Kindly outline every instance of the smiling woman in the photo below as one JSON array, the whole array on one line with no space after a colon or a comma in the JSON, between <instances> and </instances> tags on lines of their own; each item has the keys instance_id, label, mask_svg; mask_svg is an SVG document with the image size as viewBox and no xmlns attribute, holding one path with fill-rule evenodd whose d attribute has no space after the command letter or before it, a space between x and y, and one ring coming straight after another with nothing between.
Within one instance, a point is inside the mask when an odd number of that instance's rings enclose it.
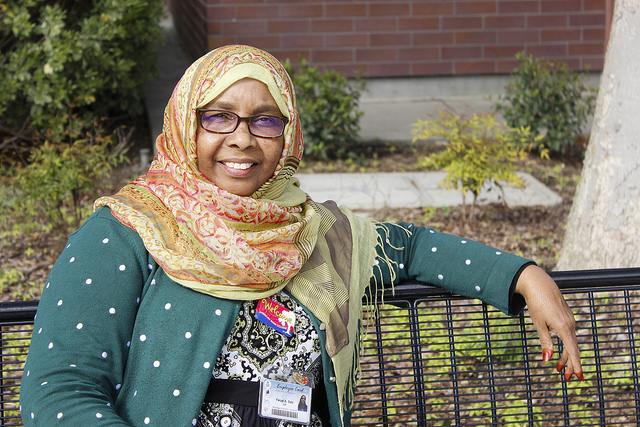
<instances>
[{"instance_id":1,"label":"smiling woman","mask_svg":"<svg viewBox=\"0 0 640 427\"><path fill-rule=\"evenodd\" d=\"M529 260L465 239L410 224L381 223L356 215L330 201L319 203L308 197L294 176L302 155L303 137L291 80L282 65L268 53L248 46L227 46L212 51L193 63L181 78L165 110L163 131L156 141L157 153L148 171L111 196L98 198L95 213L69 240L44 286L20 393L24 425L197 426L349 426L358 369L362 301L365 291L411 279L432 283L459 294L476 297L514 315L526 304L542 339L542 360L549 361L552 351L551 330L562 338L564 345L559 364L565 375L583 378L573 318L553 280Z\"/></svg>"}]
</instances>

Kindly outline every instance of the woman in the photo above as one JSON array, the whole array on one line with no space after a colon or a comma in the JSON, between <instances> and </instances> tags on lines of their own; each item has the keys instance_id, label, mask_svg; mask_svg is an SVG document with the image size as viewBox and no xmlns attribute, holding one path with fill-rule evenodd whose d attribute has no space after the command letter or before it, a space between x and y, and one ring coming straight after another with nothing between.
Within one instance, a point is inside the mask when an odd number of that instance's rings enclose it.
<instances>
[{"instance_id":1,"label":"woman","mask_svg":"<svg viewBox=\"0 0 640 427\"><path fill-rule=\"evenodd\" d=\"M532 262L474 242L408 224L383 224L360 218L330 202L319 204L307 198L293 177L302 155L302 136L292 83L281 64L265 51L245 46L227 46L210 52L191 65L177 85L165 111L163 133L157 139L157 154L148 172L112 196L96 200L96 213L74 234L52 270L42 295L22 387L22 414L25 425L150 425L173 426L289 425L292 420L307 420L313 425L348 425L356 378L361 301L366 286L390 285L411 278L438 284L457 293L478 297L508 313L519 312L525 300L541 338L543 360L548 361L552 353L551 330L565 342L559 362L568 376L583 378L572 316L554 282ZM277 402L286 399L288 390L305 395L306 408L287 418Z\"/></svg>"}]
</instances>

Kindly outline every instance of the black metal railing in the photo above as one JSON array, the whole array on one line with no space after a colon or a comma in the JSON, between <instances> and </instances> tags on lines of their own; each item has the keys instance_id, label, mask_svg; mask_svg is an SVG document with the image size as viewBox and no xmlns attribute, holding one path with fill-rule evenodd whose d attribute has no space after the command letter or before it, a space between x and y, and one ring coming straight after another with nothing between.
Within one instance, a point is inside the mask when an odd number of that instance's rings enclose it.
<instances>
[{"instance_id":1,"label":"black metal railing","mask_svg":"<svg viewBox=\"0 0 640 427\"><path fill-rule=\"evenodd\" d=\"M640 268L559 272L552 273L574 312L586 380L566 382L555 370L552 363L544 364L540 361L540 350L535 330L526 313L512 319L475 300L450 295L442 290L416 283L403 284L396 287L395 296L387 290L377 313L364 322L367 328L360 359L361 375L352 419L353 425L408 426L454 425L463 426L505 425L524 426L627 426L640 424L640 386L638 378L638 360L640 332ZM0 391L0 426L21 426L18 410L18 396L22 367L31 335L36 302L0 303Z\"/></svg>"}]
</instances>

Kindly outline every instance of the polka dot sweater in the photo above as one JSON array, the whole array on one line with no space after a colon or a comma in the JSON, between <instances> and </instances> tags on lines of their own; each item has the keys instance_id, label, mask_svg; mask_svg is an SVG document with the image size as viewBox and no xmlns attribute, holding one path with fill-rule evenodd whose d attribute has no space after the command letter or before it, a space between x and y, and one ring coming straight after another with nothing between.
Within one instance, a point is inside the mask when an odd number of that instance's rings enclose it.
<instances>
[{"instance_id":1,"label":"polka dot sweater","mask_svg":"<svg viewBox=\"0 0 640 427\"><path fill-rule=\"evenodd\" d=\"M69 240L47 279L38 308L29 355L25 366L21 391L22 418L25 426L189 426L194 424L209 384L216 359L238 314L240 303L207 296L181 286L171 280L149 255L137 234L114 219L107 207L97 211ZM477 243L408 224L402 224L403 228L414 231L410 237L401 227L388 224L380 235L384 243L378 252L394 262L379 262L374 271L377 280L389 283L412 278L438 285L464 295L478 297L508 313L518 312L523 303L511 295L511 288L519 273L530 261ZM313 315L308 313L321 341L324 380L333 426L341 425L331 362L324 349L325 330Z\"/></svg>"}]
</instances>

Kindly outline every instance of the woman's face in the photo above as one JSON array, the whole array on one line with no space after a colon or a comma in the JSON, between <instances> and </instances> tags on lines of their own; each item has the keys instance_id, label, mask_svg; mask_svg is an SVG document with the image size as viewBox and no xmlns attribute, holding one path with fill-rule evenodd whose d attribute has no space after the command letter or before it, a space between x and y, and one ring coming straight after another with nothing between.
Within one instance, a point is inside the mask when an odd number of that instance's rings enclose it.
<instances>
[{"instance_id":1,"label":"woman's face","mask_svg":"<svg viewBox=\"0 0 640 427\"><path fill-rule=\"evenodd\" d=\"M270 138L256 137L249 132L248 121L241 121L235 131L229 134L217 134L206 131L198 124L196 143L198 167L202 174L217 186L231 193L241 196L248 196L252 194L273 175L283 150L284 137ZM246 117L262 114L282 117L282 115L266 85L259 81L247 78L238 81L229 87L203 109L212 109L230 111L241 117Z\"/></svg>"}]
</instances>

